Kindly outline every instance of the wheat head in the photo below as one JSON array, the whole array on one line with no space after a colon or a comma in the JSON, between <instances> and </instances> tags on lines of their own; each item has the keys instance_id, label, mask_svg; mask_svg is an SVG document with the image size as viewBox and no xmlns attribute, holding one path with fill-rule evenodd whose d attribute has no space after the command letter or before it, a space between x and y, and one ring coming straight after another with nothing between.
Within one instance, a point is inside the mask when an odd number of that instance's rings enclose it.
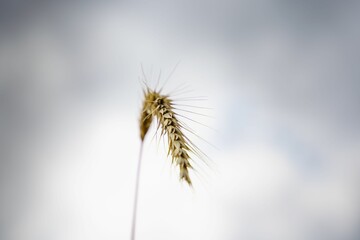
<instances>
[{"instance_id":1,"label":"wheat head","mask_svg":"<svg viewBox=\"0 0 360 240\"><path fill-rule=\"evenodd\" d=\"M158 91L154 91L147 87L144 92L144 98L140 120L140 136L142 141L143 141L148 131L153 119L156 118L158 123L157 129L161 129L161 136L167 136L168 144L168 155L171 155L172 163L179 167L180 173L180 180L185 180L191 187L192 183L189 174L189 169L191 169L190 158L189 154L192 150L190 143L184 134L182 125L178 120L174 111L173 102L167 95L163 95Z\"/></svg>"}]
</instances>

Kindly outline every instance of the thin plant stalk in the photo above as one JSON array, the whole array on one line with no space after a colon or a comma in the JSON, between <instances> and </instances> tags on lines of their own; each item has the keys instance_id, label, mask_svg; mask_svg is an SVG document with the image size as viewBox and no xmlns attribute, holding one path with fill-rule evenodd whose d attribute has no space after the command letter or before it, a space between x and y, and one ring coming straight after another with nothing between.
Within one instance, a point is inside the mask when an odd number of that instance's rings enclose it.
<instances>
[{"instance_id":1,"label":"thin plant stalk","mask_svg":"<svg viewBox=\"0 0 360 240\"><path fill-rule=\"evenodd\" d=\"M190 162L191 159L189 154L190 152L198 154L198 149L189 139L185 134L183 130L188 130L184 127L182 122L178 120L177 116L183 116L176 113L173 101L168 95L161 94L160 91L152 90L147 87L144 90L144 98L140 118L140 135L141 141L140 150L137 169L135 190L133 210L133 216L131 234L131 240L135 240L136 230L136 223L140 176L144 140L154 118L157 118L157 130L161 129L159 134L163 137L167 136L168 144L168 153L171 157L172 163L176 164L179 168L179 179L186 181L189 186L192 187L192 182L189 175L189 170L193 168Z\"/></svg>"},{"instance_id":2,"label":"thin plant stalk","mask_svg":"<svg viewBox=\"0 0 360 240\"><path fill-rule=\"evenodd\" d=\"M133 213L132 225L131 236L130 240L135 240L136 228L137 207L138 203L139 185L140 181L140 175L142 158L143 146L143 141L141 141L139 156L137 169L136 178L135 192L134 196Z\"/></svg>"}]
</instances>

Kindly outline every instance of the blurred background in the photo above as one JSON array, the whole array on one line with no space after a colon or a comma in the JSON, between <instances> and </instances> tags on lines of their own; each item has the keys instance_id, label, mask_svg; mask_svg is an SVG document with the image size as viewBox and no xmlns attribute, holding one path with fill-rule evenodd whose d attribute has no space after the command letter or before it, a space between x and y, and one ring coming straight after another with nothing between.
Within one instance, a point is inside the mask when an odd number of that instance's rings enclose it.
<instances>
[{"instance_id":1,"label":"blurred background","mask_svg":"<svg viewBox=\"0 0 360 240\"><path fill-rule=\"evenodd\" d=\"M129 239L137 158L140 145L138 122L142 98L141 63L150 86L155 86L160 72L159 86L164 85L164 94L177 90L172 96L187 105L212 108L178 107L214 117L210 118L183 111L184 118L195 132L189 136L208 156L207 165L195 158L197 173L193 172L194 190L179 182L177 170L166 157L163 141L154 135L155 129L151 129L145 143L138 213L137 239L252 240L355 240L360 238L360 45L360 1L289 1L283 0L163 1L11 1L0 3L0 240L108 240ZM200 101L189 96L207 96L208 100ZM167 83L166 79L180 60L179 64ZM217 148L212 147L195 135L200 136Z\"/></svg>"}]
</instances>

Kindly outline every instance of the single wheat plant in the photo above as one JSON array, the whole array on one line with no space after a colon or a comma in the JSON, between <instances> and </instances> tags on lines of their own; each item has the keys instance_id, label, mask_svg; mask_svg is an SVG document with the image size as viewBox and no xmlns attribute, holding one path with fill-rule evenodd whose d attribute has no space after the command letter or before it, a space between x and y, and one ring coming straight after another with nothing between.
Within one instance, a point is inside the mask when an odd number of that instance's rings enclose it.
<instances>
[{"instance_id":1,"label":"single wheat plant","mask_svg":"<svg viewBox=\"0 0 360 240\"><path fill-rule=\"evenodd\" d=\"M176 110L174 100L168 95L163 94L161 88L160 90L152 89L144 81L145 87L143 90L143 100L139 123L141 144L137 170L135 190L132 227L131 240L135 240L136 218L139 187L143 145L145 137L147 136L149 128L154 121L157 121L157 132L159 131L161 137L166 139L168 144L168 154L171 158L172 164L175 164L179 169L179 177L180 181L185 181L191 188L192 182L188 171L193 168L189 161L191 161L190 154L194 154L201 158L201 154L207 156L196 147L184 133L185 130L194 134L183 122L178 119L179 116L185 117L175 112Z\"/></svg>"}]
</instances>

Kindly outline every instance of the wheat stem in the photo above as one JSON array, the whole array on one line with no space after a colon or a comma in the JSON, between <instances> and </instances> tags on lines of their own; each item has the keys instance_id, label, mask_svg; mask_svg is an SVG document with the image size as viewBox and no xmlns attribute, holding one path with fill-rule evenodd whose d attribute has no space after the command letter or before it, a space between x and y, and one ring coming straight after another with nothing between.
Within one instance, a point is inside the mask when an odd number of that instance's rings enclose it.
<instances>
[{"instance_id":1,"label":"wheat stem","mask_svg":"<svg viewBox=\"0 0 360 240\"><path fill-rule=\"evenodd\" d=\"M135 240L136 226L137 207L138 201L139 189L140 177L141 165L142 159L143 145L143 141L141 141L139 156L137 169L136 178L135 192L134 196L133 213L132 225L131 236L130 240Z\"/></svg>"}]
</instances>

